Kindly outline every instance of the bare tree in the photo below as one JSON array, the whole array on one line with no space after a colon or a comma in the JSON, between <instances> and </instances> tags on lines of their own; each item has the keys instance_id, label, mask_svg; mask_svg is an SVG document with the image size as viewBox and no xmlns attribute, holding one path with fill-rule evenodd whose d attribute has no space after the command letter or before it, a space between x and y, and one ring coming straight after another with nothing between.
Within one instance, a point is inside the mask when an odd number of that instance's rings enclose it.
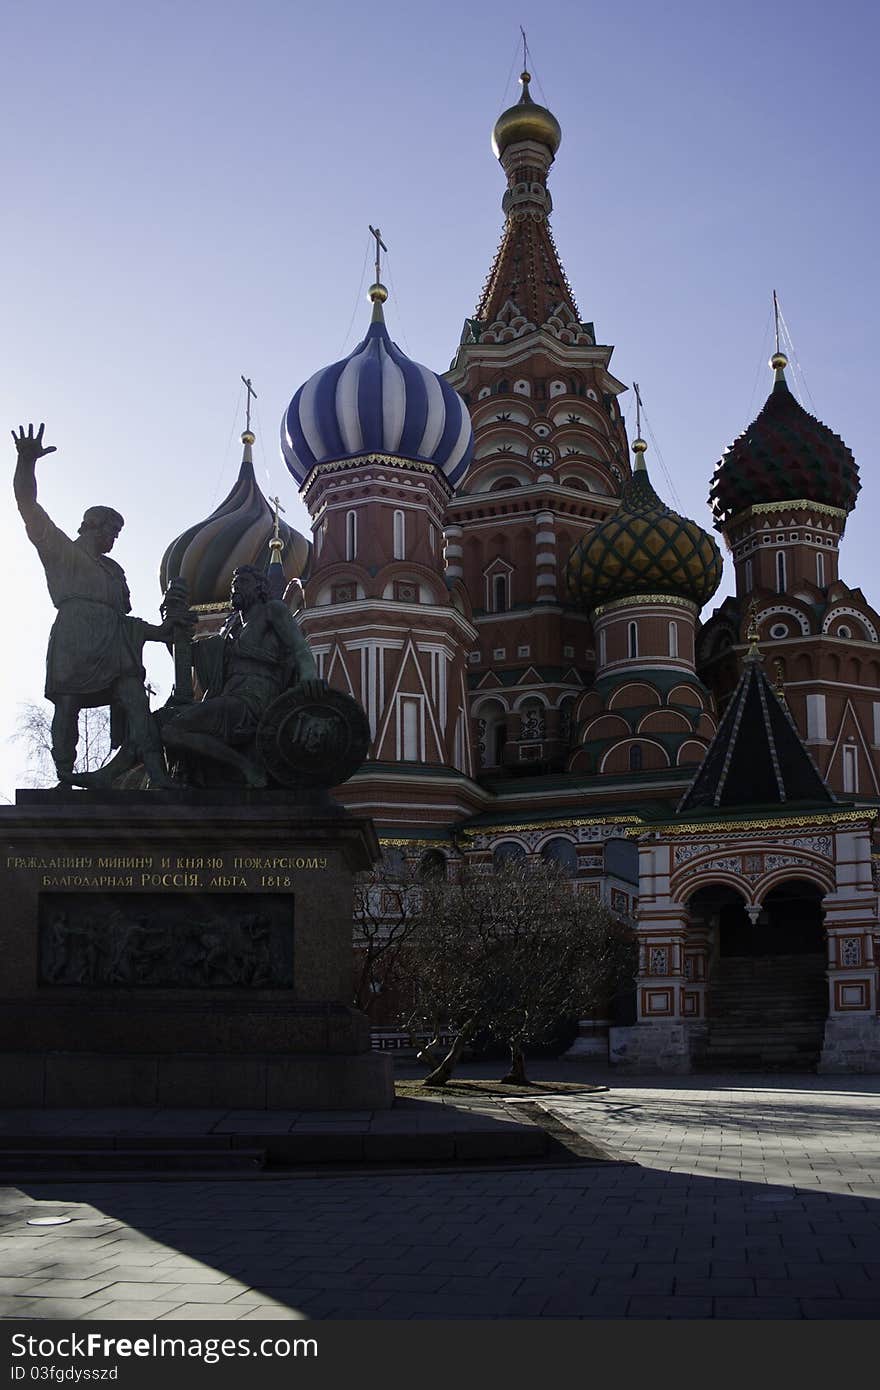
<instances>
[{"instance_id":1,"label":"bare tree","mask_svg":"<svg viewBox=\"0 0 880 1390\"><path fill-rule=\"evenodd\" d=\"M636 972L634 931L597 900L582 893L551 863L528 864L514 860L493 871L477 866L465 868L456 882L436 879L425 884L421 904L421 920L407 942L404 955L416 985L421 1010L426 1017L442 1013L456 1029L452 1046L443 1061L423 1080L425 1085L442 1085L450 1078L466 1046L478 1032L487 1032L510 1048L511 1065L504 1080L527 1083L524 1047L545 1040L553 1026L566 1016L581 1016L602 1003Z\"/></svg>"},{"instance_id":2,"label":"bare tree","mask_svg":"<svg viewBox=\"0 0 880 1390\"><path fill-rule=\"evenodd\" d=\"M52 757L51 712L48 706L33 702L20 704L15 730L9 740L22 745L27 759L26 773L35 787L47 787L56 784L57 778ZM82 772L97 770L107 762L111 753L110 726L110 712L108 707L85 708L80 712L78 754L75 771Z\"/></svg>"},{"instance_id":3,"label":"bare tree","mask_svg":"<svg viewBox=\"0 0 880 1390\"><path fill-rule=\"evenodd\" d=\"M422 879L418 865L399 852L387 850L370 871L358 875L355 882L354 907L354 942L356 950L355 1006L368 1014L372 1012L380 995L390 993L403 982L402 952L421 920Z\"/></svg>"}]
</instances>

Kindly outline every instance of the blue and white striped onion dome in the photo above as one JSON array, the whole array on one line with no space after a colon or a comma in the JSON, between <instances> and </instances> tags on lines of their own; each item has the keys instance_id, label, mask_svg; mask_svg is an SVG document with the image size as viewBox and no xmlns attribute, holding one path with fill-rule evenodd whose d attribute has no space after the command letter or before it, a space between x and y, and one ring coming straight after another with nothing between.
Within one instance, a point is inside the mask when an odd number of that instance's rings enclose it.
<instances>
[{"instance_id":1,"label":"blue and white striped onion dome","mask_svg":"<svg viewBox=\"0 0 880 1390\"><path fill-rule=\"evenodd\" d=\"M375 305L368 333L348 357L315 373L296 393L282 419L281 442L285 463L300 487L316 465L377 454L434 464L453 488L468 467L473 449L473 431L467 406L455 390L438 375L408 358L389 337L382 310L384 287L375 284L369 293Z\"/></svg>"}]
</instances>

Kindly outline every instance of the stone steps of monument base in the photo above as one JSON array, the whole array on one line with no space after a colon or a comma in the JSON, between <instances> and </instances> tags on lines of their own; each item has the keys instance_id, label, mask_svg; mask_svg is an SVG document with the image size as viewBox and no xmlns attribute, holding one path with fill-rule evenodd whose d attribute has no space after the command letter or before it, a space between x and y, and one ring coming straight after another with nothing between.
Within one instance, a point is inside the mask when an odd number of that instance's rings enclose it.
<instances>
[{"instance_id":1,"label":"stone steps of monument base","mask_svg":"<svg viewBox=\"0 0 880 1390\"><path fill-rule=\"evenodd\" d=\"M10 1173L46 1176L56 1173L72 1174L125 1173L129 1174L166 1173L209 1174L213 1176L235 1173L262 1171L266 1165L266 1154L264 1149L216 1149L150 1146L129 1149L112 1146L85 1146L54 1143L37 1147L14 1146L8 1148L5 1138L0 1144L0 1173L7 1177Z\"/></svg>"},{"instance_id":2,"label":"stone steps of monument base","mask_svg":"<svg viewBox=\"0 0 880 1390\"><path fill-rule=\"evenodd\" d=\"M235 1133L174 1138L113 1136L0 1135L0 1176L22 1182L30 1176L124 1174L131 1176L175 1172L189 1176L257 1173L325 1165L502 1161L524 1161L551 1156L555 1148L541 1124L496 1123L490 1128L448 1125L435 1129L376 1132L315 1129L273 1134Z\"/></svg>"}]
</instances>

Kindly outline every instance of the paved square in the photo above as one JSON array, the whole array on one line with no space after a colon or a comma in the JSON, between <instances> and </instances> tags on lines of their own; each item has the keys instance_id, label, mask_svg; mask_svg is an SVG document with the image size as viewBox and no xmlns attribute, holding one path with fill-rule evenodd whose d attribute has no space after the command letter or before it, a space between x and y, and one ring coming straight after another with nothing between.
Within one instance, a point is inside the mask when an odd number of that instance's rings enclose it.
<instances>
[{"instance_id":1,"label":"paved square","mask_svg":"<svg viewBox=\"0 0 880 1390\"><path fill-rule=\"evenodd\" d=\"M392 1172L354 1170L219 1180L69 1182L6 1187L0 1201L0 1306L3 1316L101 1320L209 1318L221 1321L288 1318L877 1318L880 1314L880 1078L757 1077L630 1079L592 1073L589 1080L607 1079L608 1092L539 1101L557 1120L617 1155L623 1162ZM27 1218L56 1212L73 1218L63 1226L29 1226ZM577 1073L558 1063L551 1073L576 1079Z\"/></svg>"}]
</instances>

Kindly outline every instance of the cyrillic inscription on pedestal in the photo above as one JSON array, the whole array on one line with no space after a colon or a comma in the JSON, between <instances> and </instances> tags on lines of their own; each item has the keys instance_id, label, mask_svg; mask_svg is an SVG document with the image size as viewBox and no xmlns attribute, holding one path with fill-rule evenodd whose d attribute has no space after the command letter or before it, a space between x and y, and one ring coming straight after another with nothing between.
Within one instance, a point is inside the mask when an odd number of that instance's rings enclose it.
<instances>
[{"instance_id":1,"label":"cyrillic inscription on pedestal","mask_svg":"<svg viewBox=\"0 0 880 1390\"><path fill-rule=\"evenodd\" d=\"M293 896L289 894L201 893L54 893L39 894L39 982L41 986L119 987L155 987L193 989L240 988L249 989L291 988L293 984Z\"/></svg>"}]
</instances>

